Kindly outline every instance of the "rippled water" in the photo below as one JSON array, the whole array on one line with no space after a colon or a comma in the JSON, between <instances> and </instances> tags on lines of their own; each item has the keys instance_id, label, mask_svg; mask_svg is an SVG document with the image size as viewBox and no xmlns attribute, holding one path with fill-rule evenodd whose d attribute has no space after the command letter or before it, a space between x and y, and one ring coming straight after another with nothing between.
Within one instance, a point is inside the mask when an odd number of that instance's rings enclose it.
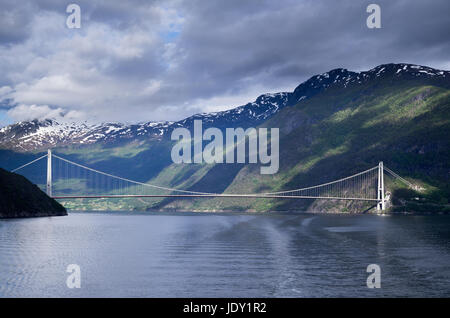
<instances>
[{"instance_id":1,"label":"rippled water","mask_svg":"<svg viewBox=\"0 0 450 318\"><path fill-rule=\"evenodd\" d=\"M432 217L412 216L384 217L364 215L349 216L285 214L253 215L176 214L72 213L67 217L42 218L14 220L0 220L0 296L76 297L307 297L366 296L370 297L389 296L450 296L450 217L440 216ZM68 264L78 264L81 268L81 289L69 289L66 285L66 269ZM381 268L381 289L366 288L366 269L368 264L378 264Z\"/></svg>"}]
</instances>

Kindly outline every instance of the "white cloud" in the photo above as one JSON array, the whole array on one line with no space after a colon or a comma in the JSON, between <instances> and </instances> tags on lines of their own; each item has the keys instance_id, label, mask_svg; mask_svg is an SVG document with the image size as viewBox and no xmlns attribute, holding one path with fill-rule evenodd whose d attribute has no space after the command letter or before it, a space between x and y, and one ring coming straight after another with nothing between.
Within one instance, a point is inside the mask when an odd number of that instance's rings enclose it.
<instances>
[{"instance_id":1,"label":"white cloud","mask_svg":"<svg viewBox=\"0 0 450 318\"><path fill-rule=\"evenodd\" d=\"M18 121L23 121L36 119L55 118L60 117L63 112L61 108L52 109L47 105L24 105L22 104L10 109L7 113L8 116Z\"/></svg>"},{"instance_id":2,"label":"white cloud","mask_svg":"<svg viewBox=\"0 0 450 318\"><path fill-rule=\"evenodd\" d=\"M0 87L0 98L4 99L5 98L14 90L11 87L6 85L7 86L4 86Z\"/></svg>"},{"instance_id":3,"label":"white cloud","mask_svg":"<svg viewBox=\"0 0 450 318\"><path fill-rule=\"evenodd\" d=\"M81 112L73 110L67 111L62 108L58 107L51 107L47 105L26 105L22 104L12 108L8 110L6 114L11 118L17 121L24 121L38 119L55 119L59 121L76 121L80 120L85 119L85 115Z\"/></svg>"},{"instance_id":4,"label":"white cloud","mask_svg":"<svg viewBox=\"0 0 450 318\"><path fill-rule=\"evenodd\" d=\"M234 1L193 1L183 2L178 0L132 1L79 1L82 11L82 29L67 29L65 23L67 15L64 6L48 1L25 1L3 0L0 4L0 17L5 16L0 33L0 102L8 97L20 105L10 110L13 118L54 115L61 112L99 121L123 121L176 120L197 112L222 110L250 102L262 93L291 90L307 77L339 67L359 70L390 62L408 62L448 68L449 40L445 33L449 24L445 8L416 1L406 2L398 0L394 6L391 1L380 0L385 12L383 29L370 32L364 27L366 12L363 4L353 1L334 2L285 0L280 2L262 0ZM414 20L433 21L427 24L410 24ZM441 1L447 7L449 2Z\"/></svg>"}]
</instances>

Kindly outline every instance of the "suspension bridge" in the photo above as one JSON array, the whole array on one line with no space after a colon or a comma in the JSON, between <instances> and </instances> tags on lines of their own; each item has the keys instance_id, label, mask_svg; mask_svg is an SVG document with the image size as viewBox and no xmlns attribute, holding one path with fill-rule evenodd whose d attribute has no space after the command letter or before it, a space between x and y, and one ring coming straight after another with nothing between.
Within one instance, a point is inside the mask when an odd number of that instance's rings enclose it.
<instances>
[{"instance_id":1,"label":"suspension bridge","mask_svg":"<svg viewBox=\"0 0 450 318\"><path fill-rule=\"evenodd\" d=\"M253 193L223 193L201 192L168 187L132 180L91 168L59 156L48 150L47 154L33 160L11 171L26 175L23 171L46 158L46 182L30 180L43 188L49 196L55 199L68 199L123 198L163 198L167 197L180 198L210 198L214 197L237 198L265 198L300 199L347 200L376 202L377 210L385 210L387 198L385 193L384 180L384 172L401 181L410 187L414 187L411 183L380 163L374 167L350 176L318 185L302 188L275 192Z\"/></svg>"}]
</instances>

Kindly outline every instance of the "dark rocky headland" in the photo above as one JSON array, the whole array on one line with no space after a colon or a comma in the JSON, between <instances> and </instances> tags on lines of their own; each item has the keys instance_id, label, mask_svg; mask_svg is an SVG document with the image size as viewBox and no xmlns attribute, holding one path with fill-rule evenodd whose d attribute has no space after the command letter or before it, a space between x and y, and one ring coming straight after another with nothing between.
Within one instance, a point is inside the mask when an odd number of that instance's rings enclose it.
<instances>
[{"instance_id":1,"label":"dark rocky headland","mask_svg":"<svg viewBox=\"0 0 450 318\"><path fill-rule=\"evenodd\" d=\"M65 208L55 200L48 196L34 184L29 181L24 177L18 174L12 173L0 168L0 218L12 218L33 217L56 216L64 216L68 214Z\"/></svg>"}]
</instances>

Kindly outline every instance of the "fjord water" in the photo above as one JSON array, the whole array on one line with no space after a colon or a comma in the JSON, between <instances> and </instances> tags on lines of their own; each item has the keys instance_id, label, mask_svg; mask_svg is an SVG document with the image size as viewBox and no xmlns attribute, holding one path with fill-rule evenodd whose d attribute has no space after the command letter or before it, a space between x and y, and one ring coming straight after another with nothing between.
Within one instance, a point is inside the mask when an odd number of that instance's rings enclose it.
<instances>
[{"instance_id":1,"label":"fjord water","mask_svg":"<svg viewBox=\"0 0 450 318\"><path fill-rule=\"evenodd\" d=\"M321 297L374 297L395 296L423 297L450 296L450 216L400 216L275 214L156 214L92 213L80 212L64 217L0 220L0 297ZM369 289L366 285L368 264L378 264L381 268L381 289ZM81 269L81 289L69 289L66 285L68 264L78 264Z\"/></svg>"}]
</instances>

